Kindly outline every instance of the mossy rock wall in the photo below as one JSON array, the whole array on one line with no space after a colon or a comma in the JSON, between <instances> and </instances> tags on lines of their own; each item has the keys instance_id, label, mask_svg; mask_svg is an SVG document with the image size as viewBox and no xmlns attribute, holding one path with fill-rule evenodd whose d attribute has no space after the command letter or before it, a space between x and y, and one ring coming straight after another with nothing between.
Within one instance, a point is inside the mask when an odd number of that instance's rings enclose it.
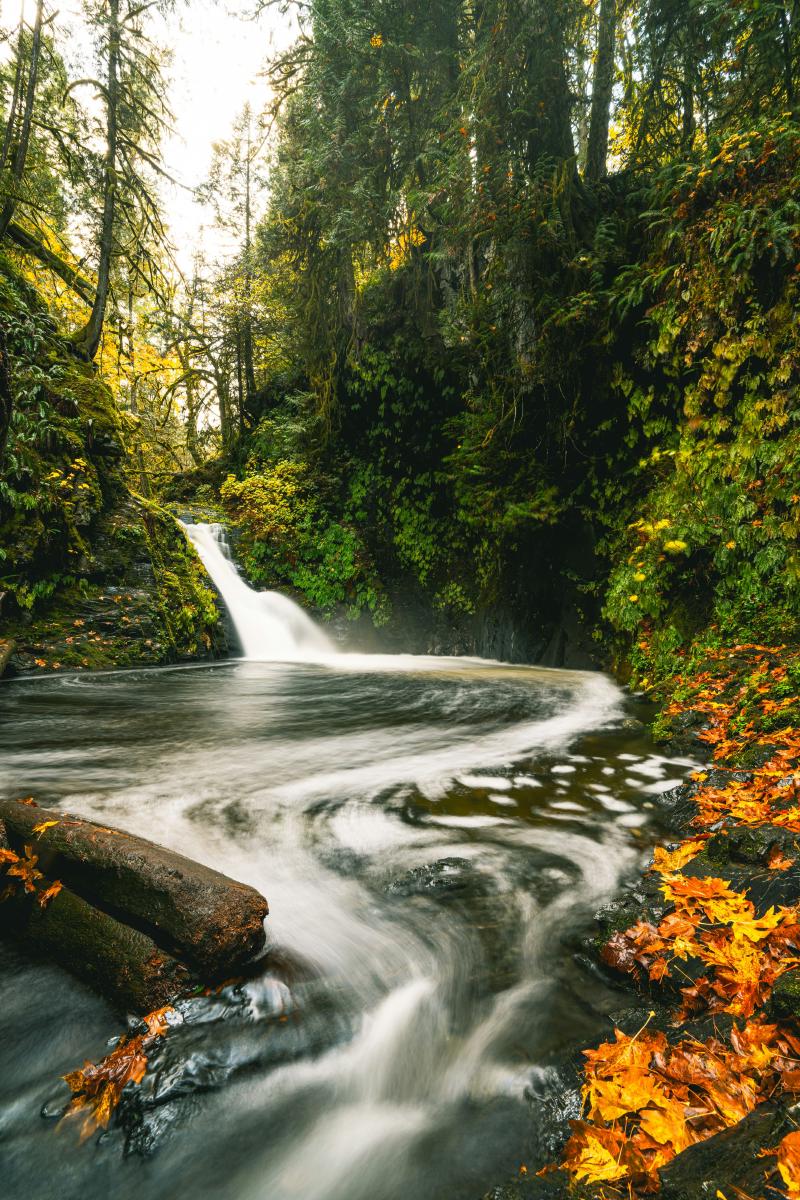
<instances>
[{"instance_id":1,"label":"mossy rock wall","mask_svg":"<svg viewBox=\"0 0 800 1200\"><path fill-rule=\"evenodd\" d=\"M11 670L80 669L167 662L225 652L226 643L217 602L200 562L174 518L158 506L131 493L125 478L125 420L111 391L91 367L77 359L33 287L20 276L13 263L0 253L0 316L8 344L14 407L6 454L0 470L0 641L16 644L6 666Z\"/></svg>"}]
</instances>

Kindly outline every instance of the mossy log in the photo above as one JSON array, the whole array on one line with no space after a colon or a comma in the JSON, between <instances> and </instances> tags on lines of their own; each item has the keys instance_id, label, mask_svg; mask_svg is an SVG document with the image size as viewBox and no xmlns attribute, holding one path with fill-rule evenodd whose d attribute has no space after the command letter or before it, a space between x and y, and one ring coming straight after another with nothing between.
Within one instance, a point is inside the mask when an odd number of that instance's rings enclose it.
<instances>
[{"instance_id":1,"label":"mossy log","mask_svg":"<svg viewBox=\"0 0 800 1200\"><path fill-rule=\"evenodd\" d=\"M8 665L11 656L14 651L15 645L14 640L0 638L0 677L2 677Z\"/></svg>"},{"instance_id":2,"label":"mossy log","mask_svg":"<svg viewBox=\"0 0 800 1200\"><path fill-rule=\"evenodd\" d=\"M186 966L158 947L148 935L126 924L84 900L64 886L43 908L36 897L21 895L5 902L2 907L2 925L30 952L57 963L89 985L124 1012L145 1013L162 1006L189 990L197 981Z\"/></svg>"},{"instance_id":3,"label":"mossy log","mask_svg":"<svg viewBox=\"0 0 800 1200\"><path fill-rule=\"evenodd\" d=\"M142 838L67 814L13 801L0 801L0 819L4 822L12 845L32 844L39 859L39 868L51 879L59 879L77 895L151 938L154 944L178 956L208 979L223 977L257 955L265 947L264 919L269 909L265 900L255 889Z\"/></svg>"}]
</instances>

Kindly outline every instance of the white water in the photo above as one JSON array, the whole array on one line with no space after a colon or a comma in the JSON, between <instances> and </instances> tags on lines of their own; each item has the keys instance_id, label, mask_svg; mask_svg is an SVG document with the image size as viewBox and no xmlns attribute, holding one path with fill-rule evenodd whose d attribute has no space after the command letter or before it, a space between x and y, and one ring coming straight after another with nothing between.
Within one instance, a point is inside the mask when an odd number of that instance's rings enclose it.
<instances>
[{"instance_id":1,"label":"white water","mask_svg":"<svg viewBox=\"0 0 800 1200\"><path fill-rule=\"evenodd\" d=\"M225 603L242 646L243 657L257 661L319 661L337 652L333 643L303 610L291 600L277 592L253 590L240 576L226 545L224 528L220 524L186 523L184 527L202 562Z\"/></svg>"},{"instance_id":2,"label":"white water","mask_svg":"<svg viewBox=\"0 0 800 1200\"><path fill-rule=\"evenodd\" d=\"M647 741L620 728L625 706L619 689L603 675L460 658L340 654L300 609L282 596L252 591L238 576L215 526L186 529L231 613L249 660L196 668L46 676L0 687L0 790L141 833L258 888L269 899L268 937L281 953L241 989L241 1000L212 996L181 1002L185 1023L172 1030L146 1079L141 1131L160 1151L146 1163L123 1157L119 1130L92 1151L66 1128L57 1135L38 1115L63 1073L103 1052L116 1021L89 993L42 964L0 960L0 1103L5 1197L159 1200L172 1195L211 1200L475 1200L525 1161L536 1167L538 1125L567 1116L556 1066L582 1044L603 1040L618 1000L574 959L570 938L590 927L589 914L611 897L642 855L650 796L684 773L653 754ZM462 890L450 893L418 880L449 879L455 871Z\"/></svg>"}]
</instances>

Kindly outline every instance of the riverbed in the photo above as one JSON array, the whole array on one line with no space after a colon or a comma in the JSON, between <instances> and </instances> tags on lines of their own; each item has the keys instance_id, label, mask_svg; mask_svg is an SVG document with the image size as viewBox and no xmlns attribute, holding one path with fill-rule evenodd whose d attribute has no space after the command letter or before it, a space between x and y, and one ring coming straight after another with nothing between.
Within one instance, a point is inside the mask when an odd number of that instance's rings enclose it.
<instances>
[{"instance_id":1,"label":"riverbed","mask_svg":"<svg viewBox=\"0 0 800 1200\"><path fill-rule=\"evenodd\" d=\"M573 951L596 909L639 870L654 836L654 796L683 777L689 764L665 761L630 723L630 704L606 676L458 659L340 655L326 663L237 663L27 679L0 684L0 792L11 797L28 796L152 838L254 885L268 897L270 956L253 978L183 1003L138 1097L125 1103L119 1125L81 1145L75 1120L57 1122L66 1094L61 1074L104 1053L122 1025L106 1005L61 971L0 944L0 1129L5 1196L12 1200L191 1197L202 1200L477 1200L490 1184L519 1169L536 1137L545 1138L571 1113L558 1078L559 1065L578 1047L608 1033L615 998Z\"/></svg>"}]
</instances>

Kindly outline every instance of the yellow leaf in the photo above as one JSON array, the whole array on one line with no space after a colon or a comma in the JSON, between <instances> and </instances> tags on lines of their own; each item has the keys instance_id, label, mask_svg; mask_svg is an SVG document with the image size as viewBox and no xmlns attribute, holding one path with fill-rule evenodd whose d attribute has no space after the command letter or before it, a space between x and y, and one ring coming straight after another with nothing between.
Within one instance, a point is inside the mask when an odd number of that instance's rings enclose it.
<instances>
[{"instance_id":1,"label":"yellow leaf","mask_svg":"<svg viewBox=\"0 0 800 1200\"><path fill-rule=\"evenodd\" d=\"M656 847L654 851L652 869L662 874L666 874L680 871L685 865L699 853L705 842L706 838L694 838L685 841L671 851L661 847Z\"/></svg>"},{"instance_id":2,"label":"yellow leaf","mask_svg":"<svg viewBox=\"0 0 800 1200\"><path fill-rule=\"evenodd\" d=\"M39 894L37 898L39 906L43 909L57 896L62 889L63 884L59 881L54 881L46 890Z\"/></svg>"},{"instance_id":3,"label":"yellow leaf","mask_svg":"<svg viewBox=\"0 0 800 1200\"><path fill-rule=\"evenodd\" d=\"M33 830L33 834L40 835L43 833L49 828L56 826L60 823L58 820L50 820L41 822L34 826Z\"/></svg>"}]
</instances>

